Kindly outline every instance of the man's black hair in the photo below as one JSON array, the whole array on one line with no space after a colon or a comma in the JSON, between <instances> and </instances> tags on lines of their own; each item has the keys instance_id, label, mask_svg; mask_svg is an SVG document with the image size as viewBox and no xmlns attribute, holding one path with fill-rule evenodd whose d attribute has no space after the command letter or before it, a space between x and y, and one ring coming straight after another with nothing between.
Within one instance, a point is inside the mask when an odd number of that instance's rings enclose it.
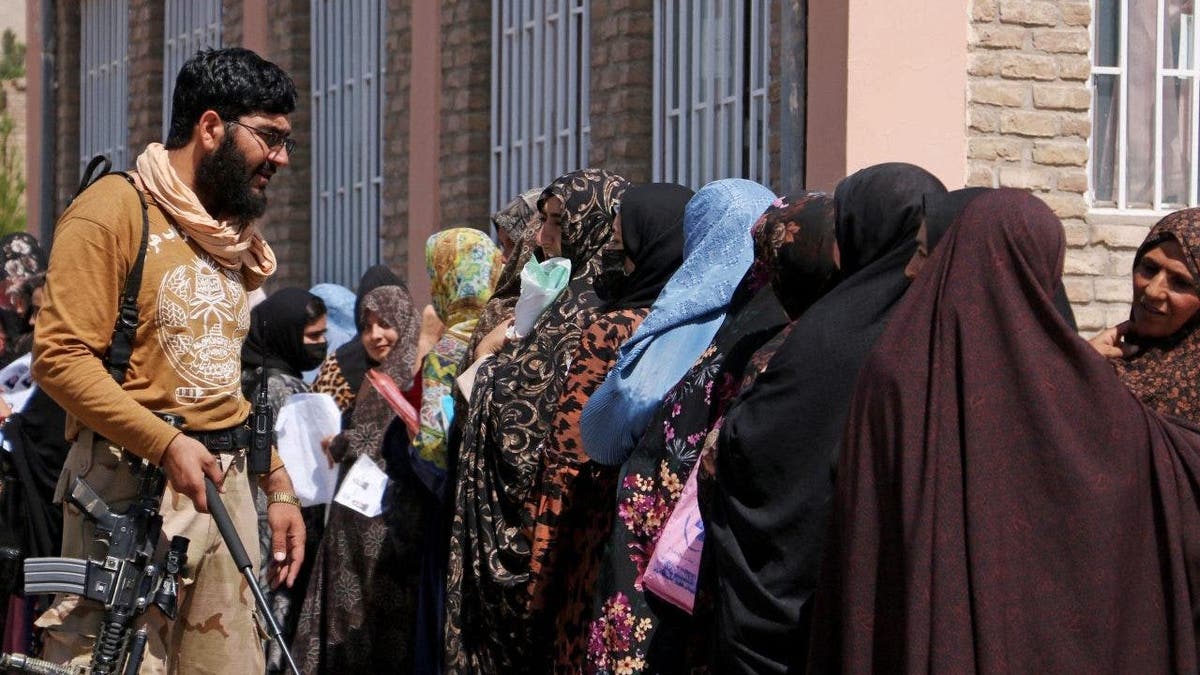
<instances>
[{"instance_id":1,"label":"man's black hair","mask_svg":"<svg viewBox=\"0 0 1200 675\"><path fill-rule=\"evenodd\" d=\"M165 143L166 149L177 149L188 143L201 116L206 110L213 110L226 122L232 122L244 115L255 113L290 114L296 107L297 91L291 78L277 65L244 48L225 48L200 50L184 64L177 77L173 97L170 129Z\"/></svg>"}]
</instances>

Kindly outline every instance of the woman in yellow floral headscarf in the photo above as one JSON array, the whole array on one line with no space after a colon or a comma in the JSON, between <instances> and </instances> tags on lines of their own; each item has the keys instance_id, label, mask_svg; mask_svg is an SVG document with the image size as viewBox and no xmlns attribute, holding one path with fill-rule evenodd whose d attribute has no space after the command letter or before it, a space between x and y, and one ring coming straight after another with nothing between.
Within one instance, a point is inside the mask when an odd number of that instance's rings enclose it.
<instances>
[{"instance_id":1,"label":"woman in yellow floral headscarf","mask_svg":"<svg viewBox=\"0 0 1200 675\"><path fill-rule=\"evenodd\" d=\"M401 419L395 419L382 442L391 481L385 503L390 503L389 532L398 550L408 551L409 573L418 573L416 618L413 622L412 672L440 672L442 657L442 626L446 556L448 434L453 414L452 388L480 314L492 294L503 265L500 250L480 230L457 228L434 233L426 242L426 261L431 280L432 307L447 330L424 358L421 367L422 394L417 433L410 435Z\"/></svg>"},{"instance_id":2,"label":"woman in yellow floral headscarf","mask_svg":"<svg viewBox=\"0 0 1200 675\"><path fill-rule=\"evenodd\" d=\"M446 472L446 434L450 421L447 417L453 406L451 395L454 381L481 312L491 295L502 267L501 252L485 234L471 228L455 228L433 234L426 242L426 262L432 285L431 291L433 308L447 329L425 358L422 368L422 404L420 412L420 429L410 445L414 472L437 497L442 498Z\"/></svg>"}]
</instances>

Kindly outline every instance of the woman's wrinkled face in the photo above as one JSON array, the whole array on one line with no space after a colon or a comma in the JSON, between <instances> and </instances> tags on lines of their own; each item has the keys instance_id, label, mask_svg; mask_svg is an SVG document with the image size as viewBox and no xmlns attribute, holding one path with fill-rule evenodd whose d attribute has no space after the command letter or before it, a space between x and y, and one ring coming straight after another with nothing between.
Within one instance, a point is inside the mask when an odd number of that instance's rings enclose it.
<instances>
[{"instance_id":1,"label":"woman's wrinkled face","mask_svg":"<svg viewBox=\"0 0 1200 675\"><path fill-rule=\"evenodd\" d=\"M373 361L382 362L390 352L398 340L399 336L397 329L389 324L381 317L373 311L368 309L364 319L364 325L361 336L362 343L368 355Z\"/></svg>"},{"instance_id":2,"label":"woman's wrinkled face","mask_svg":"<svg viewBox=\"0 0 1200 675\"><path fill-rule=\"evenodd\" d=\"M1200 293L1197 289L1196 280L1188 268L1181 245L1176 240L1168 240L1146 252L1138 261L1133 272L1132 332L1139 336L1151 338L1165 338L1175 334L1192 319L1200 308Z\"/></svg>"},{"instance_id":3,"label":"woman's wrinkled face","mask_svg":"<svg viewBox=\"0 0 1200 675\"><path fill-rule=\"evenodd\" d=\"M563 202L559 197L553 196L546 199L542 206L541 217L542 218L537 240L547 257L558 257L562 255L561 234L561 218L563 214Z\"/></svg>"}]
</instances>

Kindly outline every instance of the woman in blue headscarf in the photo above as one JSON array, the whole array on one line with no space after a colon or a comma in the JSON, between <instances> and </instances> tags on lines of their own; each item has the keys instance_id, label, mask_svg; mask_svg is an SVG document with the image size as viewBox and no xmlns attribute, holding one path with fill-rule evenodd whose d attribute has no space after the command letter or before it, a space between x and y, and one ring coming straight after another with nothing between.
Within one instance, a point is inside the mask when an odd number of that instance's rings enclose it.
<instances>
[{"instance_id":1,"label":"woman in blue headscarf","mask_svg":"<svg viewBox=\"0 0 1200 675\"><path fill-rule=\"evenodd\" d=\"M689 201L685 213L684 261L655 301L647 318L621 349L621 357L586 405L581 416L582 441L589 456L604 464L620 464L629 456L654 412L659 408L666 393L687 371L710 342L723 321L734 290L754 259L750 227L776 196L765 187L743 179L725 179L708 184Z\"/></svg>"}]
</instances>

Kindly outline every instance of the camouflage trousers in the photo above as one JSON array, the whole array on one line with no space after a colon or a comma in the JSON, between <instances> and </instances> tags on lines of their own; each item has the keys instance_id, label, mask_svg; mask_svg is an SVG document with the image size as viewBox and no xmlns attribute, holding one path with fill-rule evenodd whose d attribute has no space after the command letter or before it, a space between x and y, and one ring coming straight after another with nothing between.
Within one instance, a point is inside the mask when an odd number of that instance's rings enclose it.
<instances>
[{"instance_id":1,"label":"camouflage trousers","mask_svg":"<svg viewBox=\"0 0 1200 675\"><path fill-rule=\"evenodd\" d=\"M262 673L264 669L263 633L258 625L253 596L224 543L211 516L198 513L190 499L176 493L168 485L162 504L164 546L171 536L182 535L190 540L179 596L177 620L171 621L154 606L141 615L135 627L149 627L149 638L140 673ZM119 448L85 430L70 450L58 486L56 501L60 501L76 476L82 478L115 510L119 512L135 497L137 484ZM62 664L88 664L104 608L98 603L62 593L35 624L44 629L42 658ZM258 531L253 497L246 472L244 453L216 455L225 476L223 499L253 562L258 560ZM85 557L91 549L94 527L73 505L64 505L63 557Z\"/></svg>"}]
</instances>

